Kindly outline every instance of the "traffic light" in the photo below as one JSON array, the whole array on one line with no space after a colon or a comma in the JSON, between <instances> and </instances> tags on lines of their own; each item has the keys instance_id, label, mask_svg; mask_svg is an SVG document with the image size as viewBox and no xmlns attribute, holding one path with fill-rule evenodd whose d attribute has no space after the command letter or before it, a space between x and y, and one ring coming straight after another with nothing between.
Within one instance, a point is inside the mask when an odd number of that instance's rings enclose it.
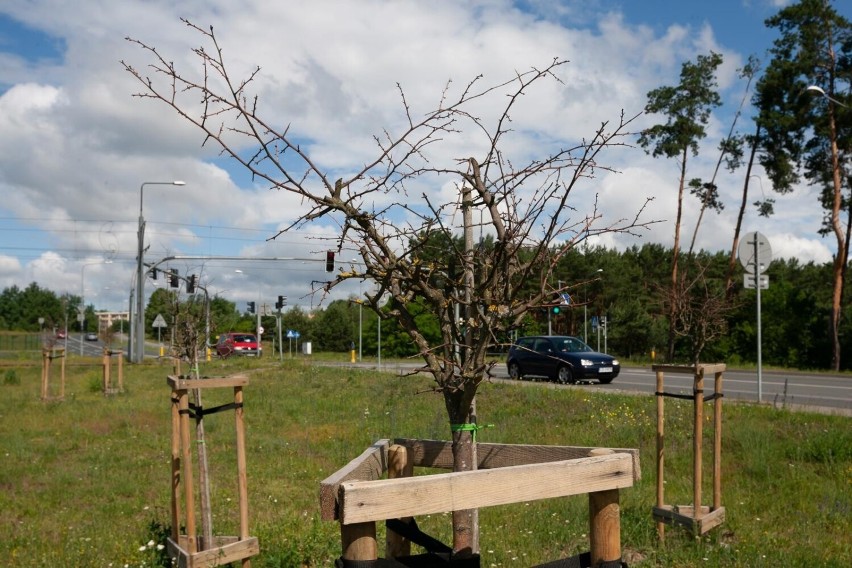
<instances>
[{"instance_id":1,"label":"traffic light","mask_svg":"<svg viewBox=\"0 0 852 568\"><path fill-rule=\"evenodd\" d=\"M154 268L151 269L152 280L156 281L158 278L158 269Z\"/></svg>"},{"instance_id":2,"label":"traffic light","mask_svg":"<svg viewBox=\"0 0 852 568\"><path fill-rule=\"evenodd\" d=\"M333 272L334 268L335 252L333 251L327 251L326 256L326 272Z\"/></svg>"},{"instance_id":3,"label":"traffic light","mask_svg":"<svg viewBox=\"0 0 852 568\"><path fill-rule=\"evenodd\" d=\"M198 279L198 275L193 274L189 278L187 282L186 293L190 294L194 293L197 285Z\"/></svg>"},{"instance_id":4,"label":"traffic light","mask_svg":"<svg viewBox=\"0 0 852 568\"><path fill-rule=\"evenodd\" d=\"M171 288L179 288L180 283L179 282L179 274L178 269L173 268L169 270L170 274L170 278L169 280Z\"/></svg>"},{"instance_id":5,"label":"traffic light","mask_svg":"<svg viewBox=\"0 0 852 568\"><path fill-rule=\"evenodd\" d=\"M286 296L280 295L279 294L278 299L278 300L275 305L276 309L281 310L286 304Z\"/></svg>"},{"instance_id":6,"label":"traffic light","mask_svg":"<svg viewBox=\"0 0 852 568\"><path fill-rule=\"evenodd\" d=\"M551 309L551 311L553 315L557 315L560 314L561 310L561 307L559 306L553 306Z\"/></svg>"},{"instance_id":7,"label":"traffic light","mask_svg":"<svg viewBox=\"0 0 852 568\"><path fill-rule=\"evenodd\" d=\"M248 310L247 308L248 313L255 313L255 305L256 305L254 301L250 301L252 302L247 302Z\"/></svg>"}]
</instances>

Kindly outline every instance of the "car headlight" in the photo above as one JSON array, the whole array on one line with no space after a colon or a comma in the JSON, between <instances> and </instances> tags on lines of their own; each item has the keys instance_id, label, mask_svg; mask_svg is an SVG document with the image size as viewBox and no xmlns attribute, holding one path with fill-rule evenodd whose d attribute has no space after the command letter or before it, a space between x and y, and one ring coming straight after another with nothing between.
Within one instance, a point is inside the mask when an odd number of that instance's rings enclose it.
<instances>
[{"instance_id":1,"label":"car headlight","mask_svg":"<svg viewBox=\"0 0 852 568\"><path fill-rule=\"evenodd\" d=\"M591 366L594 364L591 360L585 359L581 359L580 364L585 367L590 366Z\"/></svg>"},{"instance_id":2,"label":"car headlight","mask_svg":"<svg viewBox=\"0 0 852 568\"><path fill-rule=\"evenodd\" d=\"M619 365L619 361L616 359L615 358L612 362L613 367L614 366L618 366Z\"/></svg>"}]
</instances>

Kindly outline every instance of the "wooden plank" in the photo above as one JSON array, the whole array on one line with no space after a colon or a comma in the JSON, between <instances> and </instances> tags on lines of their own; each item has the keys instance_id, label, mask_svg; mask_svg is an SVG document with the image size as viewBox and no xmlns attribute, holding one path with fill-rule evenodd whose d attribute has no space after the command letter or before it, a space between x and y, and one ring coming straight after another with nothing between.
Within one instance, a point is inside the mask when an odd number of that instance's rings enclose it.
<instances>
[{"instance_id":1,"label":"wooden plank","mask_svg":"<svg viewBox=\"0 0 852 568\"><path fill-rule=\"evenodd\" d=\"M653 514L657 520L670 524L678 524L688 529L696 535L701 535L723 523L725 519L725 509L724 507L711 511L706 505L699 508L698 516L695 516L695 509L691 506L673 506L667 505L662 507L654 507Z\"/></svg>"},{"instance_id":2,"label":"wooden plank","mask_svg":"<svg viewBox=\"0 0 852 568\"><path fill-rule=\"evenodd\" d=\"M702 370L703 370L705 374L713 374L726 371L726 364L722 363L717 363L715 364L699 364L698 366L690 365L667 365L663 364L659 365L653 365L652 370L656 372L690 374L695 374Z\"/></svg>"},{"instance_id":3,"label":"wooden plank","mask_svg":"<svg viewBox=\"0 0 852 568\"><path fill-rule=\"evenodd\" d=\"M219 545L203 551L191 554L170 538L167 540L169 556L177 561L177 566L183 568L209 568L223 566L236 561L254 556L259 553L259 543L256 537L240 540L235 537L214 537L214 543ZM181 537L181 544L185 544L185 539Z\"/></svg>"},{"instance_id":4,"label":"wooden plank","mask_svg":"<svg viewBox=\"0 0 852 568\"><path fill-rule=\"evenodd\" d=\"M321 519L326 520L338 520L337 498L340 484L352 480L376 480L381 478L387 469L388 451L390 440L382 439L377 441L359 456L351 461L345 466L321 482L320 491L320 497Z\"/></svg>"},{"instance_id":5,"label":"wooden plank","mask_svg":"<svg viewBox=\"0 0 852 568\"><path fill-rule=\"evenodd\" d=\"M239 375L231 377L223 377L195 379L189 379L179 376L169 375L167 378L167 384L174 390L186 390L206 388L213 388L245 386L249 383L248 377L243 375Z\"/></svg>"},{"instance_id":6,"label":"wooden plank","mask_svg":"<svg viewBox=\"0 0 852 568\"><path fill-rule=\"evenodd\" d=\"M560 461L583 458L589 456L590 452L596 448L590 447L477 443L478 461L478 469L491 469L503 467ZM408 439L401 438L393 440L395 444L403 445L409 449L415 467L429 467L451 470L453 466L452 445L450 441ZM618 453L629 453L633 458L634 481L638 481L641 475L639 449L617 448L609 448Z\"/></svg>"},{"instance_id":7,"label":"wooden plank","mask_svg":"<svg viewBox=\"0 0 852 568\"><path fill-rule=\"evenodd\" d=\"M633 486L632 455L625 453L616 454L548 463L532 464L491 469L431 475L388 480L344 482L340 484L339 515L343 525L402 517L446 512L566 496Z\"/></svg>"}]
</instances>

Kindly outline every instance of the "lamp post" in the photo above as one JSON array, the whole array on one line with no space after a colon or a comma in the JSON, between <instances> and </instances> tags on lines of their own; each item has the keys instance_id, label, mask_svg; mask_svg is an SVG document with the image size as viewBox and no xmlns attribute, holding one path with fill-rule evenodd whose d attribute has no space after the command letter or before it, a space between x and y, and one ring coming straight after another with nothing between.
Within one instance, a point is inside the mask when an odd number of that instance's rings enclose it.
<instances>
[{"instance_id":1,"label":"lamp post","mask_svg":"<svg viewBox=\"0 0 852 568\"><path fill-rule=\"evenodd\" d=\"M144 240L145 222L143 214L143 203L144 187L147 185L170 185L181 186L185 185L185 181L173 181L169 182L143 182L140 186L140 202L138 226L137 276L136 315L135 337L134 339L135 345L132 360L137 363L142 363L144 359L144 313L143 309L145 276L144 263Z\"/></svg>"},{"instance_id":2,"label":"lamp post","mask_svg":"<svg viewBox=\"0 0 852 568\"><path fill-rule=\"evenodd\" d=\"M830 96L820 87L816 85L809 85L805 90L805 91L814 93L818 94L833 103L847 108L851 108L848 105Z\"/></svg>"},{"instance_id":3,"label":"lamp post","mask_svg":"<svg viewBox=\"0 0 852 568\"><path fill-rule=\"evenodd\" d=\"M113 260L105 260L103 261L95 262L83 264L81 267L81 299L80 324L80 329L81 333L80 340L80 355L83 356L83 346L85 330L85 309L86 311L85 302L85 268L89 266L104 264L111 264Z\"/></svg>"}]
</instances>

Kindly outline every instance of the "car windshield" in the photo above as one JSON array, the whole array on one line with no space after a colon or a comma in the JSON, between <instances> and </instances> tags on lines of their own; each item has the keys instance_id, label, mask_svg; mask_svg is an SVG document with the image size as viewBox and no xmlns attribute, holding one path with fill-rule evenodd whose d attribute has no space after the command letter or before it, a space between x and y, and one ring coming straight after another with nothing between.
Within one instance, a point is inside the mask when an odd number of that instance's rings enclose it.
<instances>
[{"instance_id":1,"label":"car windshield","mask_svg":"<svg viewBox=\"0 0 852 568\"><path fill-rule=\"evenodd\" d=\"M254 337L255 336L244 335L240 335L238 336L234 336L234 342L241 343L251 343L256 341Z\"/></svg>"},{"instance_id":2,"label":"car windshield","mask_svg":"<svg viewBox=\"0 0 852 568\"><path fill-rule=\"evenodd\" d=\"M593 349L578 339L570 337L565 338L561 338L555 341L557 350L565 352L589 352L593 351Z\"/></svg>"}]
</instances>

